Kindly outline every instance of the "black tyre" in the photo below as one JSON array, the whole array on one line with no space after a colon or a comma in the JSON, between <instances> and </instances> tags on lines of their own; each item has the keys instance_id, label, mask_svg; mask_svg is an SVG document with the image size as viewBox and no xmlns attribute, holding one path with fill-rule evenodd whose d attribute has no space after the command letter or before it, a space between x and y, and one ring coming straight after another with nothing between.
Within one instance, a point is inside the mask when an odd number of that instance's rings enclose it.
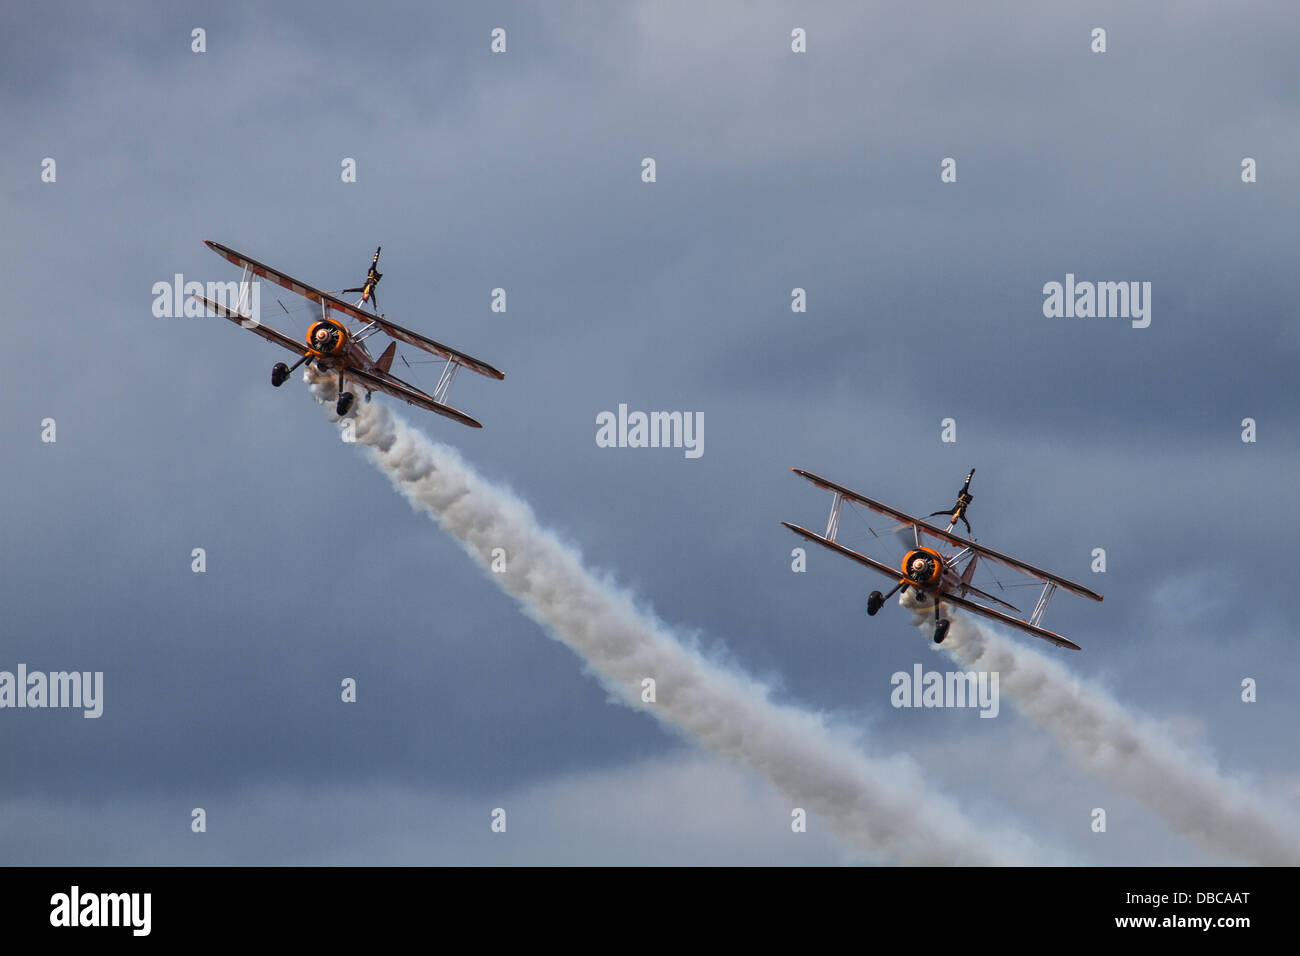
<instances>
[{"instance_id":1,"label":"black tyre","mask_svg":"<svg viewBox=\"0 0 1300 956\"><path fill-rule=\"evenodd\" d=\"M273 367L272 371L271 382L274 387L280 387L287 379L290 371L285 363L276 363Z\"/></svg>"},{"instance_id":2,"label":"black tyre","mask_svg":"<svg viewBox=\"0 0 1300 956\"><path fill-rule=\"evenodd\" d=\"M346 392L339 396L336 406L336 412L340 417L346 415L351 408L355 400L355 395L350 392Z\"/></svg>"},{"instance_id":3,"label":"black tyre","mask_svg":"<svg viewBox=\"0 0 1300 956\"><path fill-rule=\"evenodd\" d=\"M948 631L950 623L948 619L942 619L937 622L933 639L935 644L941 644L944 640Z\"/></svg>"},{"instance_id":4,"label":"black tyre","mask_svg":"<svg viewBox=\"0 0 1300 956\"><path fill-rule=\"evenodd\" d=\"M884 602L884 598L881 592L874 591L869 594L867 605L867 612L869 616L874 616L881 608Z\"/></svg>"}]
</instances>

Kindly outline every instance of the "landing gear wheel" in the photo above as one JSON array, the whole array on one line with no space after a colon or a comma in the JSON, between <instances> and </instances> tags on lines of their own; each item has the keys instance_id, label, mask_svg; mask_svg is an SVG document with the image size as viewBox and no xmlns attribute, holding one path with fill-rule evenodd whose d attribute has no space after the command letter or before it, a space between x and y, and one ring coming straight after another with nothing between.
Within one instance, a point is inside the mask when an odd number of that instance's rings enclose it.
<instances>
[{"instance_id":1,"label":"landing gear wheel","mask_svg":"<svg viewBox=\"0 0 1300 956\"><path fill-rule=\"evenodd\" d=\"M271 382L274 387L280 387L287 379L289 374L289 370L287 365L283 363L276 363L272 368Z\"/></svg>"},{"instance_id":2,"label":"landing gear wheel","mask_svg":"<svg viewBox=\"0 0 1300 956\"><path fill-rule=\"evenodd\" d=\"M936 625L933 638L934 644L940 644L944 641L951 622L947 619L939 619Z\"/></svg>"},{"instance_id":3,"label":"landing gear wheel","mask_svg":"<svg viewBox=\"0 0 1300 956\"><path fill-rule=\"evenodd\" d=\"M867 605L867 612L869 616L873 616L880 610L884 603L884 597L880 591L874 591L869 594Z\"/></svg>"},{"instance_id":4,"label":"landing gear wheel","mask_svg":"<svg viewBox=\"0 0 1300 956\"><path fill-rule=\"evenodd\" d=\"M355 400L355 395L350 392L344 392L339 397L336 404L336 414L341 417L345 416L351 408Z\"/></svg>"}]
</instances>

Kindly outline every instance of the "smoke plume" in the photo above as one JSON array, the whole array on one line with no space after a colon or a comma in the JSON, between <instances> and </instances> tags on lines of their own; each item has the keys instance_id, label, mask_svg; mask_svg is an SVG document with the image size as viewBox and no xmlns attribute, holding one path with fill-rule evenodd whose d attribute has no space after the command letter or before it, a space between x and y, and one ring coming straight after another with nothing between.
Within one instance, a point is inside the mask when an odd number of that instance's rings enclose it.
<instances>
[{"instance_id":1,"label":"smoke plume","mask_svg":"<svg viewBox=\"0 0 1300 956\"><path fill-rule=\"evenodd\" d=\"M1300 863L1300 834L1287 813L1244 784L1220 774L1212 764L1183 748L1155 723L1130 712L1102 688L1072 676L1065 666L1038 650L1004 639L980 622L959 614L951 617L951 627L942 646L963 668L998 672L1001 692L1009 695L1023 715L1053 734L1076 764L1140 800L1163 817L1172 828L1216 853L1265 865L1295 865ZM919 625L928 636L934 627L929 617Z\"/></svg>"},{"instance_id":2,"label":"smoke plume","mask_svg":"<svg viewBox=\"0 0 1300 956\"><path fill-rule=\"evenodd\" d=\"M506 490L479 476L454 450L424 436L379 403L355 403L355 439L406 498L448 532L480 567L490 571L494 549L504 549L506 572L489 574L549 635L576 651L616 699L650 714L700 745L735 759L764 774L798 806L826 818L836 830L875 858L906 864L1009 864L1027 861L1032 845L1023 836L974 825L954 802L929 790L911 759L870 757L857 748L848 732L828 725L821 715L771 701L767 688L731 667L720 665L675 637L671 630L610 580L585 568L578 553L540 525L528 505ZM335 381L308 370L307 381L334 419ZM642 680L655 680L656 702L642 703Z\"/></svg>"}]
</instances>

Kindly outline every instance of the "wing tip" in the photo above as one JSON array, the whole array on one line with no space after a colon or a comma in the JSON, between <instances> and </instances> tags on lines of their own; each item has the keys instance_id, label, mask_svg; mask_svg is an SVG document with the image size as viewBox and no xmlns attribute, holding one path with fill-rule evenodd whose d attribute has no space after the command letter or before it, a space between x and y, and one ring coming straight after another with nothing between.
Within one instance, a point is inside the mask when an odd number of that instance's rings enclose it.
<instances>
[{"instance_id":1,"label":"wing tip","mask_svg":"<svg viewBox=\"0 0 1300 956\"><path fill-rule=\"evenodd\" d=\"M1021 628L1031 635L1046 639L1055 646L1076 651L1081 651L1082 649L1079 645L1068 639L1063 636L1039 627L1036 631Z\"/></svg>"},{"instance_id":2,"label":"wing tip","mask_svg":"<svg viewBox=\"0 0 1300 956\"><path fill-rule=\"evenodd\" d=\"M453 360L457 364L467 368L481 375L499 380L504 380L506 374L487 363L469 356L461 356L469 361L457 361L454 357Z\"/></svg>"}]
</instances>

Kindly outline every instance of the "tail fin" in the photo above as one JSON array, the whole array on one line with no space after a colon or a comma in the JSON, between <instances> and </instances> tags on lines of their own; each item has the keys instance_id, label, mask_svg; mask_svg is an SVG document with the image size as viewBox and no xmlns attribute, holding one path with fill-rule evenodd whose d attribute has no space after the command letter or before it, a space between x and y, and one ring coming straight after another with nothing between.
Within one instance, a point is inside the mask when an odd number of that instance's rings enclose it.
<instances>
[{"instance_id":1,"label":"tail fin","mask_svg":"<svg viewBox=\"0 0 1300 956\"><path fill-rule=\"evenodd\" d=\"M381 371L387 373L391 367L396 351L397 342L395 341L390 343L386 350L382 354L376 362L376 367Z\"/></svg>"},{"instance_id":2,"label":"tail fin","mask_svg":"<svg viewBox=\"0 0 1300 956\"><path fill-rule=\"evenodd\" d=\"M978 554L972 554L971 559L964 572L961 579L961 592L960 596L964 597L969 590L977 590L971 584L978 559Z\"/></svg>"}]
</instances>

